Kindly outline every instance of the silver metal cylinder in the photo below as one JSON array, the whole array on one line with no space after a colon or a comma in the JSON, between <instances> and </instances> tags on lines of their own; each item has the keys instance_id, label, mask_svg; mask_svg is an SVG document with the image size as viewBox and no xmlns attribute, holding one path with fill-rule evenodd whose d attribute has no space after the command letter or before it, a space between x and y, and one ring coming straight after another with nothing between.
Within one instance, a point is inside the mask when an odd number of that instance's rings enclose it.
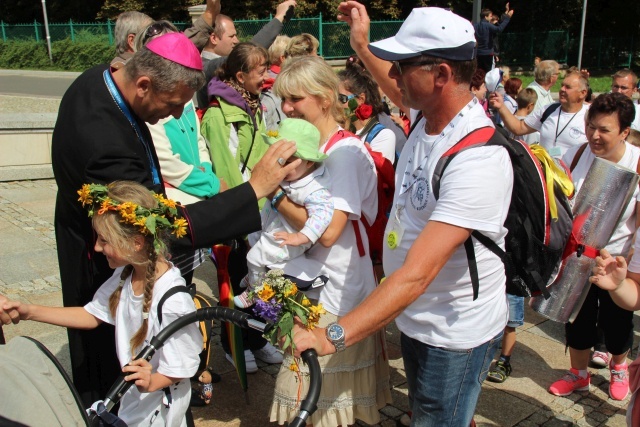
<instances>
[{"instance_id":1,"label":"silver metal cylinder","mask_svg":"<svg viewBox=\"0 0 640 427\"><path fill-rule=\"evenodd\" d=\"M612 235L638 184L639 177L635 172L604 159L596 158L590 168L575 201L573 208L574 222L572 232L578 242L599 250L606 246ZM554 321L566 323L574 321L590 288L588 280L596 260L583 255L579 256L574 252L563 260L560 274L548 288L551 295L548 300L541 296L531 298L530 305L533 310Z\"/></svg>"}]
</instances>

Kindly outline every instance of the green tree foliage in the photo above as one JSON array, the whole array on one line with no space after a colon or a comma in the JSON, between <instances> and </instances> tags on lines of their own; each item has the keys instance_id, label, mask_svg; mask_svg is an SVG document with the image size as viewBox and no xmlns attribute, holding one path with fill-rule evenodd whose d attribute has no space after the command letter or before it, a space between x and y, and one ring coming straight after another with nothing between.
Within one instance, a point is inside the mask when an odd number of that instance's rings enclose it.
<instances>
[{"instance_id":1,"label":"green tree foliage","mask_svg":"<svg viewBox=\"0 0 640 427\"><path fill-rule=\"evenodd\" d=\"M168 1L146 0L103 0L103 5L97 15L97 19L108 19L115 20L119 14L125 11L140 11L156 19L166 19L172 21L187 21L189 18L187 10L190 6L202 4L201 0L174 0Z\"/></svg>"},{"instance_id":2,"label":"green tree foliage","mask_svg":"<svg viewBox=\"0 0 640 427\"><path fill-rule=\"evenodd\" d=\"M267 8L265 2L258 0L245 0L234 2L222 2L222 12L236 20L265 18L272 14L274 14L277 6L281 1L275 0L269 0ZM338 14L337 8L340 1L330 0L298 0L295 12L295 16L300 17L306 17L317 16L321 13L325 21L335 21ZM399 19L401 15L401 11L396 0L371 0L366 2L371 17L375 20L386 19Z\"/></svg>"}]
</instances>

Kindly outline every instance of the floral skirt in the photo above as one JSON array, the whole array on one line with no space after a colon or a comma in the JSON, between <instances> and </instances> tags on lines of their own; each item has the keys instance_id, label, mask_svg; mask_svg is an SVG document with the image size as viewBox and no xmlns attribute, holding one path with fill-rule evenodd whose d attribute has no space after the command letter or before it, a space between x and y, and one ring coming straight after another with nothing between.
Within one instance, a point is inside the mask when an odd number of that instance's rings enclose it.
<instances>
[{"instance_id":1,"label":"floral skirt","mask_svg":"<svg viewBox=\"0 0 640 427\"><path fill-rule=\"evenodd\" d=\"M317 409L307 422L315 427L331 427L352 425L357 418L369 424L377 424L380 419L378 410L392 402L389 379L389 367L383 330L341 352L318 358L323 373L322 386ZM299 367L301 372L295 372L289 369L294 360L290 355L285 357L276 381L274 396L270 413L270 421L282 425L293 420L299 411L300 402L306 397L309 383L309 370L300 360ZM319 326L323 327L339 319L334 315L327 313L320 318Z\"/></svg>"}]
</instances>

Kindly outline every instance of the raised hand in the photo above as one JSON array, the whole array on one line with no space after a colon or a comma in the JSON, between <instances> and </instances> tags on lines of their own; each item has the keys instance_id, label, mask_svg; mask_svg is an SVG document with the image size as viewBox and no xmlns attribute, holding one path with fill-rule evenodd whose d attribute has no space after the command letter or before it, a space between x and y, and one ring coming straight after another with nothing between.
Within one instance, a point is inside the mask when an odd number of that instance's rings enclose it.
<instances>
[{"instance_id":1,"label":"raised hand","mask_svg":"<svg viewBox=\"0 0 640 427\"><path fill-rule=\"evenodd\" d=\"M368 14L364 5L355 1L347 1L339 4L338 9L340 13L336 18L340 21L346 22L351 27L350 36L350 42L353 49L357 52L359 48L366 48L369 42L369 38L370 20Z\"/></svg>"},{"instance_id":2,"label":"raised hand","mask_svg":"<svg viewBox=\"0 0 640 427\"><path fill-rule=\"evenodd\" d=\"M627 275L627 267L626 260L622 256L613 257L604 249L600 251L600 256L596 257L596 264L592 271L593 275L589 279L589 281L602 289L610 291L618 288Z\"/></svg>"},{"instance_id":3,"label":"raised hand","mask_svg":"<svg viewBox=\"0 0 640 427\"><path fill-rule=\"evenodd\" d=\"M277 5L276 12L274 17L282 22L284 21L284 18L290 6L297 6L297 4L295 0L287 0Z\"/></svg>"}]
</instances>

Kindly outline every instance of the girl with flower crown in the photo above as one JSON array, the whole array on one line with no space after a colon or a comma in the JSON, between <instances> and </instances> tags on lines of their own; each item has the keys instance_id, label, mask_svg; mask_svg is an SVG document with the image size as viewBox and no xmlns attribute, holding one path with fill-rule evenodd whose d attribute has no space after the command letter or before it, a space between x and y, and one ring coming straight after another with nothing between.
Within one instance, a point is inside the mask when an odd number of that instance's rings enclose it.
<instances>
[{"instance_id":1,"label":"girl with flower crown","mask_svg":"<svg viewBox=\"0 0 640 427\"><path fill-rule=\"evenodd\" d=\"M168 298L162 307L162 326L158 320L157 305L163 295L171 288L185 284L178 269L166 259L166 239L170 232L181 238L186 232L183 220L176 218L176 203L154 193L137 183L120 180L107 186L91 184L84 185L78 193L83 206L88 206L96 236L95 250L105 255L111 268L115 269L112 277L102 284L91 301L83 307L49 307L10 301L0 306L0 312L8 313L16 324L21 320L32 320L77 329L92 329L105 322L115 325L117 354L126 380L135 383L122 398L118 416L130 426L186 426L185 414L189 405L191 392L190 379L198 368L202 339L196 323L186 326L170 337L164 346L156 352L150 362L143 359L131 360L165 325L196 309L188 293L179 292Z\"/></svg>"}]
</instances>

